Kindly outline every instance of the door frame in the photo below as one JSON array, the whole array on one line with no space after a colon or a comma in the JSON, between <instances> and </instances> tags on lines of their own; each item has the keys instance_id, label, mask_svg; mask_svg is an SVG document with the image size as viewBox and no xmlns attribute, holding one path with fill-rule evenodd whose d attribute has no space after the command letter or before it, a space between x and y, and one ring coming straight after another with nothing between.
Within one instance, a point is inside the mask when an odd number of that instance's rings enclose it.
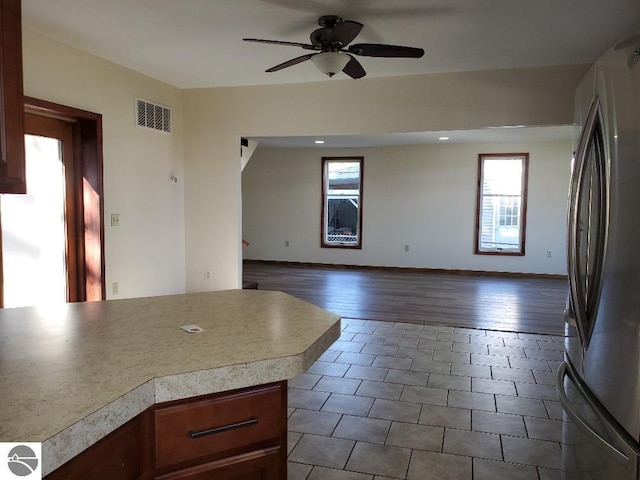
<instances>
[{"instance_id":1,"label":"door frame","mask_svg":"<svg viewBox=\"0 0 640 480\"><path fill-rule=\"evenodd\" d=\"M31 97L24 96L24 112L67 120L73 123L74 160L76 171L74 177L73 191L76 192L77 218L75 245L76 254L74 259L77 263L77 289L75 297L76 301L94 301L106 299L104 247L104 217L102 115L97 113L87 111ZM0 268L0 278L3 290L2 268Z\"/></svg>"}]
</instances>

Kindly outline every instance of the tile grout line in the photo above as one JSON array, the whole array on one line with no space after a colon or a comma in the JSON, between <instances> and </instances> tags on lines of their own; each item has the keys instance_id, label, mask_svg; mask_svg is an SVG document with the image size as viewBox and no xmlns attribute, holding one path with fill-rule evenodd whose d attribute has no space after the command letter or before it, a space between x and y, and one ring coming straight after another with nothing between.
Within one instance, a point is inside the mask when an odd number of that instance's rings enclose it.
<instances>
[{"instance_id":1,"label":"tile grout line","mask_svg":"<svg viewBox=\"0 0 640 480\"><path fill-rule=\"evenodd\" d=\"M501 451L501 461L505 462L504 448L503 441L503 435L501 434L499 434L500 447Z\"/></svg>"},{"instance_id":2,"label":"tile grout line","mask_svg":"<svg viewBox=\"0 0 640 480\"><path fill-rule=\"evenodd\" d=\"M415 450L416 449L411 448L410 454L409 457L409 462L407 463L407 467L404 475L405 479L408 479L409 473L409 471L413 457Z\"/></svg>"}]
</instances>

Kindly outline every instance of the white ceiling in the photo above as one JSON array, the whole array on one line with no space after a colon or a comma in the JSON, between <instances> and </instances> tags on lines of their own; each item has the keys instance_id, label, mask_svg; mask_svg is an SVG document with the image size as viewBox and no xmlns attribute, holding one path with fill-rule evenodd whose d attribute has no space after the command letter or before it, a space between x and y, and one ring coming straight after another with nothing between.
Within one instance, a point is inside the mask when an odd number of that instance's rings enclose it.
<instances>
[{"instance_id":1,"label":"white ceiling","mask_svg":"<svg viewBox=\"0 0 640 480\"><path fill-rule=\"evenodd\" d=\"M426 54L420 59L359 58L369 77L584 63L591 62L635 25L640 25L640 3L635 0L251 0L22 0L24 27L181 88L329 81L346 77L342 73L330 80L319 73L310 61L270 74L264 73L265 69L309 52L299 48L242 42L244 36L307 43L320 15L335 14L363 23L365 27L353 43L385 43L425 48Z\"/></svg>"},{"instance_id":2,"label":"white ceiling","mask_svg":"<svg viewBox=\"0 0 640 480\"><path fill-rule=\"evenodd\" d=\"M384 43L425 48L426 54L422 59L359 58L369 77L375 77L583 63L591 63L610 46L640 24L640 2L636 0L393 0L170 0L22 0L24 27L180 88L191 88L347 80L355 82L341 73L330 80L321 74L310 61L273 73L264 73L265 69L309 52L296 47L268 45L242 42L245 37L260 38L307 43L320 15L334 14L363 23L365 27L353 43ZM324 147L340 148L435 143L440 136L450 136L449 143L500 143L571 139L571 127L487 129L458 132L421 132L384 135L326 137ZM315 146L315 137L281 137L277 138L255 138L262 146L297 147Z\"/></svg>"},{"instance_id":3,"label":"white ceiling","mask_svg":"<svg viewBox=\"0 0 640 480\"><path fill-rule=\"evenodd\" d=\"M467 130L400 133L392 134L368 135L299 136L295 137L250 137L251 140L257 141L261 148L358 148L410 145L433 144L458 144L473 143L496 144L566 141L572 140L574 131L572 126L563 126L531 127L508 127ZM315 140L323 140L324 144L316 144ZM448 139L439 140L444 137Z\"/></svg>"}]
</instances>

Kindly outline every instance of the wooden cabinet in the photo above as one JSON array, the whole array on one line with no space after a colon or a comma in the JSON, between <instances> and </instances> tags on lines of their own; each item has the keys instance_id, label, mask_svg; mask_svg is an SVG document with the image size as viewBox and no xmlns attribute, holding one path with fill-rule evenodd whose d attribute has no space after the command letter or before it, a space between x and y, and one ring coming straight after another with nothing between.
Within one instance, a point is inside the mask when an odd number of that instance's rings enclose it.
<instances>
[{"instance_id":1,"label":"wooden cabinet","mask_svg":"<svg viewBox=\"0 0 640 480\"><path fill-rule=\"evenodd\" d=\"M223 480L286 480L287 425L286 381L246 389L156 405L136 417L46 477L47 480L113 479L200 480L210 479Z\"/></svg>"},{"instance_id":2,"label":"wooden cabinet","mask_svg":"<svg viewBox=\"0 0 640 480\"><path fill-rule=\"evenodd\" d=\"M21 15L21 5L20 0L0 0L0 193L26 193L25 174L24 124L23 114L24 110L22 56Z\"/></svg>"},{"instance_id":3,"label":"wooden cabinet","mask_svg":"<svg viewBox=\"0 0 640 480\"><path fill-rule=\"evenodd\" d=\"M47 480L73 480L104 479L133 480L147 478L151 470L149 460L147 439L149 435L149 426L152 421L151 412L147 411L131 420L95 444L87 450L59 468L46 477Z\"/></svg>"}]
</instances>

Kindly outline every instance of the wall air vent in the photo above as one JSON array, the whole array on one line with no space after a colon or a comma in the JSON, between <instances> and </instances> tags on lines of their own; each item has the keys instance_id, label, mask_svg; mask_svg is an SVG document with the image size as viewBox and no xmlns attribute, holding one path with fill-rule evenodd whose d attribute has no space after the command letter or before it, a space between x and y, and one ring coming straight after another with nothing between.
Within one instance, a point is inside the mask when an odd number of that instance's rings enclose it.
<instances>
[{"instance_id":1,"label":"wall air vent","mask_svg":"<svg viewBox=\"0 0 640 480\"><path fill-rule=\"evenodd\" d=\"M167 133L171 133L171 110L167 107L160 105L141 99L136 99L136 109L137 125L143 127Z\"/></svg>"}]
</instances>

